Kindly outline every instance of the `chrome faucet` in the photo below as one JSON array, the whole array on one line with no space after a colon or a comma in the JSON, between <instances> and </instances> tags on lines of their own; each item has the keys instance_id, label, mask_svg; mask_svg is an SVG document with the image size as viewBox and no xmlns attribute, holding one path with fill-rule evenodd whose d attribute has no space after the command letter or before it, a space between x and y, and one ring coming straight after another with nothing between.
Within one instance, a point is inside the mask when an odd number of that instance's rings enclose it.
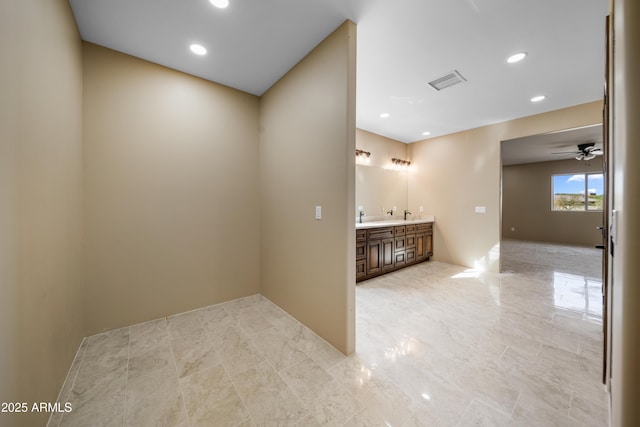
<instances>
[{"instance_id":1,"label":"chrome faucet","mask_svg":"<svg viewBox=\"0 0 640 427\"><path fill-rule=\"evenodd\" d=\"M405 209L404 212L404 219L406 222L407 218L407 215L413 214L411 212Z\"/></svg>"},{"instance_id":2,"label":"chrome faucet","mask_svg":"<svg viewBox=\"0 0 640 427\"><path fill-rule=\"evenodd\" d=\"M359 211L359 221L362 225L362 217L366 215L364 211Z\"/></svg>"}]
</instances>

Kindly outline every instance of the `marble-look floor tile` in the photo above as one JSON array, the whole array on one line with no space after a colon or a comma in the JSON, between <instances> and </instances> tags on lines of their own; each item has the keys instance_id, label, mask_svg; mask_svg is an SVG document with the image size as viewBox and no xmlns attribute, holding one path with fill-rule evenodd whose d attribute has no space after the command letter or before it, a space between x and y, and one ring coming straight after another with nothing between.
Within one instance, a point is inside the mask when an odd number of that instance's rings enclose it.
<instances>
[{"instance_id":1,"label":"marble-look floor tile","mask_svg":"<svg viewBox=\"0 0 640 427\"><path fill-rule=\"evenodd\" d=\"M180 379L187 411L192 427L207 427L212 425L221 426L234 426L247 423L249 414L235 388L229 379L222 365L218 364L186 377Z\"/></svg>"},{"instance_id":2,"label":"marble-look floor tile","mask_svg":"<svg viewBox=\"0 0 640 427\"><path fill-rule=\"evenodd\" d=\"M596 427L609 425L609 412L607 403L608 397L603 387L601 390L589 390L581 389L573 393L569 415L572 419L576 420L584 426L589 426Z\"/></svg>"},{"instance_id":3,"label":"marble-look floor tile","mask_svg":"<svg viewBox=\"0 0 640 427\"><path fill-rule=\"evenodd\" d=\"M196 333L191 335L187 335L179 339L172 340L172 346L178 375L182 377L190 375L208 367L216 365L220 362L220 358L217 353L208 335L204 333Z\"/></svg>"},{"instance_id":4,"label":"marble-look floor tile","mask_svg":"<svg viewBox=\"0 0 640 427\"><path fill-rule=\"evenodd\" d=\"M72 427L81 426L99 426L103 427L122 426L124 421L126 380L126 371L92 378L92 381L82 381L81 386L75 386L68 399L72 406L72 411L63 415L60 425Z\"/></svg>"},{"instance_id":5,"label":"marble-look floor tile","mask_svg":"<svg viewBox=\"0 0 640 427\"><path fill-rule=\"evenodd\" d=\"M150 342L146 347L138 346L139 349L135 352L130 351L128 362L128 377L129 381L148 375L157 371L166 369L168 367L174 370L174 365L172 352L170 343L168 336L162 341L158 341L152 344Z\"/></svg>"},{"instance_id":6,"label":"marble-look floor tile","mask_svg":"<svg viewBox=\"0 0 640 427\"><path fill-rule=\"evenodd\" d=\"M172 339L178 339L187 335L191 335L195 333L204 333L204 329L198 315L198 310L185 313L167 317L167 324L169 335Z\"/></svg>"},{"instance_id":7,"label":"marble-look floor tile","mask_svg":"<svg viewBox=\"0 0 640 427\"><path fill-rule=\"evenodd\" d=\"M476 427L480 426L485 427L492 427L511 426L511 420L510 415L505 414L478 400L474 399L464 413L461 419L457 425L459 427Z\"/></svg>"},{"instance_id":8,"label":"marble-look floor tile","mask_svg":"<svg viewBox=\"0 0 640 427\"><path fill-rule=\"evenodd\" d=\"M135 427L142 426L155 426L176 427L181 425L187 421L186 412L175 367L171 365L141 377L136 378L127 382L125 426Z\"/></svg>"},{"instance_id":9,"label":"marble-look floor tile","mask_svg":"<svg viewBox=\"0 0 640 427\"><path fill-rule=\"evenodd\" d=\"M265 361L231 378L239 394L246 405L255 423L259 426L265 426L278 425L282 426L295 425L309 414L303 403L291 390L272 367Z\"/></svg>"},{"instance_id":10,"label":"marble-look floor tile","mask_svg":"<svg viewBox=\"0 0 640 427\"><path fill-rule=\"evenodd\" d=\"M297 348L294 342L273 327L262 332L253 338L254 343L265 358L279 371L296 364L307 358L307 354Z\"/></svg>"},{"instance_id":11,"label":"marble-look floor tile","mask_svg":"<svg viewBox=\"0 0 640 427\"><path fill-rule=\"evenodd\" d=\"M231 376L244 371L254 366L265 359L264 358L253 342L241 331L235 328L231 328L223 335L219 337L211 337L214 346L217 350L224 367Z\"/></svg>"},{"instance_id":12,"label":"marble-look floor tile","mask_svg":"<svg viewBox=\"0 0 640 427\"><path fill-rule=\"evenodd\" d=\"M356 353L347 357L263 296L256 295L89 337L83 341L58 399L72 402L73 412L52 415L49 426L83 426L164 425L176 427L215 426L249 427L278 425L313 426L451 427L478 426L607 426L609 397L600 383L602 358L602 314L599 308L598 249L509 241L502 243L505 274L492 274L432 261L360 283L356 289Z\"/></svg>"},{"instance_id":13,"label":"marble-look floor tile","mask_svg":"<svg viewBox=\"0 0 640 427\"><path fill-rule=\"evenodd\" d=\"M309 357L299 363L280 372L281 376L293 391L304 403L313 416L314 420L322 425L329 426L341 426L350 418L361 410L361 405L348 390Z\"/></svg>"}]
</instances>

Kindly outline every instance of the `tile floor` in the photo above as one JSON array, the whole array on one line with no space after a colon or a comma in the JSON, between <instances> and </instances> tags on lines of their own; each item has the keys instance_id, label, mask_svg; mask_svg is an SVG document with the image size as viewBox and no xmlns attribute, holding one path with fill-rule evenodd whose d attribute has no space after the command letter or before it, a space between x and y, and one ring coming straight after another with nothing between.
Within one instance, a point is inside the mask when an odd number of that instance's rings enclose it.
<instances>
[{"instance_id":1,"label":"tile floor","mask_svg":"<svg viewBox=\"0 0 640 427\"><path fill-rule=\"evenodd\" d=\"M258 295L84 338L60 395L60 402L72 402L73 412L53 415L48 426L310 426L608 426L608 396L600 383L601 363L600 251L594 249L505 241L503 245L503 274L490 274L432 261L364 282L357 287L357 353L347 358L262 296Z\"/></svg>"}]
</instances>

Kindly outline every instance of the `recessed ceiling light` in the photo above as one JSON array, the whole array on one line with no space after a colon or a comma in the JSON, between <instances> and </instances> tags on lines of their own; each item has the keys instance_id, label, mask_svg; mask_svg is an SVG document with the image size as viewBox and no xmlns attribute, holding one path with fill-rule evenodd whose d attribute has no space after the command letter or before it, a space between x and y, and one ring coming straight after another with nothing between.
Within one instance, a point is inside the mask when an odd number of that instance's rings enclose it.
<instances>
[{"instance_id":1,"label":"recessed ceiling light","mask_svg":"<svg viewBox=\"0 0 640 427\"><path fill-rule=\"evenodd\" d=\"M531 102L538 102L542 101L547 98L546 97L545 95L538 95L540 96L536 96L532 98L531 97Z\"/></svg>"},{"instance_id":2,"label":"recessed ceiling light","mask_svg":"<svg viewBox=\"0 0 640 427\"><path fill-rule=\"evenodd\" d=\"M209 0L212 5L218 8L224 8L228 7L229 3L229 0Z\"/></svg>"},{"instance_id":3,"label":"recessed ceiling light","mask_svg":"<svg viewBox=\"0 0 640 427\"><path fill-rule=\"evenodd\" d=\"M423 136L427 136L430 135L431 132L427 131L423 132L422 133Z\"/></svg>"},{"instance_id":4,"label":"recessed ceiling light","mask_svg":"<svg viewBox=\"0 0 640 427\"><path fill-rule=\"evenodd\" d=\"M507 62L510 63L515 63L520 61L524 59L527 55L527 53L525 52L520 52L508 57Z\"/></svg>"},{"instance_id":5,"label":"recessed ceiling light","mask_svg":"<svg viewBox=\"0 0 640 427\"><path fill-rule=\"evenodd\" d=\"M207 53L207 49L203 46L199 44L191 44L190 47L190 49L194 54L201 55L201 56L206 54Z\"/></svg>"},{"instance_id":6,"label":"recessed ceiling light","mask_svg":"<svg viewBox=\"0 0 640 427\"><path fill-rule=\"evenodd\" d=\"M381 113L379 117L382 118L387 118L391 115L388 113Z\"/></svg>"}]
</instances>

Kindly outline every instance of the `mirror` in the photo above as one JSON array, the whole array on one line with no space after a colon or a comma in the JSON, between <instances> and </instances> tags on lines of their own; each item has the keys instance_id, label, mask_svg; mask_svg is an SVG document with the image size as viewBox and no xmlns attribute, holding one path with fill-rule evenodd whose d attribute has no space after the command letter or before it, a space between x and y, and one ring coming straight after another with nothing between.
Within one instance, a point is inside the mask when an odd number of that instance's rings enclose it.
<instances>
[{"instance_id":1,"label":"mirror","mask_svg":"<svg viewBox=\"0 0 640 427\"><path fill-rule=\"evenodd\" d=\"M362 206L366 216L366 220L379 219L383 219L386 212L390 210L395 206L398 209L394 213L394 218L403 218L403 214L408 205L408 177L406 171L399 171L376 166L356 164L356 214L358 217L359 211L359 206Z\"/></svg>"}]
</instances>

